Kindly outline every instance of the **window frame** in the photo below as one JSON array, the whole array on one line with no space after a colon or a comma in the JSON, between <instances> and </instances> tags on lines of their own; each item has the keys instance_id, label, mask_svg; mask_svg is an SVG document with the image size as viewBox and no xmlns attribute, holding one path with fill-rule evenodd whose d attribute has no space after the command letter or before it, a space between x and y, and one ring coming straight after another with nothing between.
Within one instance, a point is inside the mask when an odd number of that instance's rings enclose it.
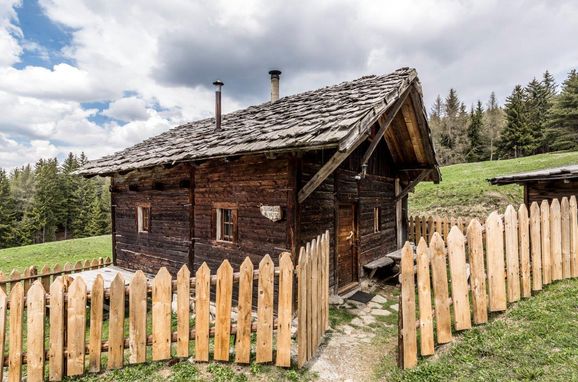
<instances>
[{"instance_id":1,"label":"window frame","mask_svg":"<svg viewBox=\"0 0 578 382\"><path fill-rule=\"evenodd\" d=\"M138 203L137 206L136 221L137 219L137 232L140 234L147 234L151 232L151 223L152 221L151 216L152 216L150 203Z\"/></svg>"},{"instance_id":2,"label":"window frame","mask_svg":"<svg viewBox=\"0 0 578 382\"><path fill-rule=\"evenodd\" d=\"M238 241L238 208L236 203L214 203L213 208L213 237L217 242L222 243L233 244ZM230 234L225 234L226 230L230 232ZM226 225L230 227L230 229L226 229ZM231 211L228 213L224 212L226 211ZM228 217L227 221L224 217Z\"/></svg>"}]
</instances>

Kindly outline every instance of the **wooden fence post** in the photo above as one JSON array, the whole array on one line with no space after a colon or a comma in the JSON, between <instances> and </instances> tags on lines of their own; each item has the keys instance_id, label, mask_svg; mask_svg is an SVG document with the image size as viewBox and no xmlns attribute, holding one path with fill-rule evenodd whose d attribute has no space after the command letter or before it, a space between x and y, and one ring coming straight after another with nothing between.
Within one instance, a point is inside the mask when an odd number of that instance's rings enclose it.
<instances>
[{"instance_id":1,"label":"wooden fence post","mask_svg":"<svg viewBox=\"0 0 578 382\"><path fill-rule=\"evenodd\" d=\"M189 353L190 320L190 272L187 266L183 264L177 275L177 344L176 353L177 357L188 357Z\"/></svg>"},{"instance_id":2,"label":"wooden fence post","mask_svg":"<svg viewBox=\"0 0 578 382\"><path fill-rule=\"evenodd\" d=\"M562 263L562 268L563 278L570 278L572 274L571 273L571 262L570 249L571 245L570 230L570 208L569 201L567 197L563 197L561 203L561 241Z\"/></svg>"},{"instance_id":3,"label":"wooden fence post","mask_svg":"<svg viewBox=\"0 0 578 382\"><path fill-rule=\"evenodd\" d=\"M532 280L532 290L537 291L542 289L542 267L541 244L541 222L540 209L537 202L532 202L530 209L530 238L531 246Z\"/></svg>"},{"instance_id":4,"label":"wooden fence post","mask_svg":"<svg viewBox=\"0 0 578 382\"><path fill-rule=\"evenodd\" d=\"M411 368L417 365L417 345L416 322L415 288L414 277L414 255L410 244L407 241L402 250L401 267L401 291L402 303L401 310L403 315L403 319L401 331L403 338L403 368Z\"/></svg>"},{"instance_id":5,"label":"wooden fence post","mask_svg":"<svg viewBox=\"0 0 578 382\"><path fill-rule=\"evenodd\" d=\"M541 219L541 243L542 265L542 272L543 276L542 278L544 286L552 282L552 266L551 247L550 243L551 239L550 234L550 208L547 200L543 200L540 205Z\"/></svg>"},{"instance_id":6,"label":"wooden fence post","mask_svg":"<svg viewBox=\"0 0 578 382\"><path fill-rule=\"evenodd\" d=\"M272 362L273 311L274 277L274 265L269 255L266 255L261 261L259 265L258 298L257 325L256 363Z\"/></svg>"},{"instance_id":7,"label":"wooden fence post","mask_svg":"<svg viewBox=\"0 0 578 382\"><path fill-rule=\"evenodd\" d=\"M134 364L137 363L142 363L146 361L146 353L147 331L146 327L147 307L147 279L143 272L139 270L135 274L130 282L129 291L129 345L130 353L129 362Z\"/></svg>"},{"instance_id":8,"label":"wooden fence post","mask_svg":"<svg viewBox=\"0 0 578 382\"><path fill-rule=\"evenodd\" d=\"M84 281L81 277L76 277L68 289L67 312L67 375L70 376L82 375L84 372L85 349L86 313L86 285Z\"/></svg>"},{"instance_id":9,"label":"wooden fence post","mask_svg":"<svg viewBox=\"0 0 578 382\"><path fill-rule=\"evenodd\" d=\"M45 341L44 337L45 331L45 291L40 281L35 281L28 291L27 296L27 380L32 381L44 381L44 375L45 349L44 347ZM3 353L2 347L0 352Z\"/></svg>"},{"instance_id":10,"label":"wooden fence post","mask_svg":"<svg viewBox=\"0 0 578 382\"><path fill-rule=\"evenodd\" d=\"M233 277L233 270L228 260L225 260L220 266L217 271L216 303L214 352L214 359L218 361L229 361L230 339L231 317Z\"/></svg>"},{"instance_id":11,"label":"wooden fence post","mask_svg":"<svg viewBox=\"0 0 578 382\"><path fill-rule=\"evenodd\" d=\"M246 257L240 268L239 289L238 308L237 331L235 351L236 355L235 363L242 363L246 364L250 363L250 350L252 315L253 274L254 267L249 257Z\"/></svg>"},{"instance_id":12,"label":"wooden fence post","mask_svg":"<svg viewBox=\"0 0 578 382\"><path fill-rule=\"evenodd\" d=\"M577 201L576 196L572 195L570 199L570 233L571 241L570 249L571 257L571 271L572 277L578 277L578 205Z\"/></svg>"},{"instance_id":13,"label":"wooden fence post","mask_svg":"<svg viewBox=\"0 0 578 382\"><path fill-rule=\"evenodd\" d=\"M292 312L293 275L293 265L290 253L285 252L280 255L279 266L280 270L279 277L278 308L278 315L279 319L277 337L277 344L276 365L282 367L290 367L291 363L291 334ZM324 290L323 284L320 289Z\"/></svg>"},{"instance_id":14,"label":"wooden fence post","mask_svg":"<svg viewBox=\"0 0 578 382\"><path fill-rule=\"evenodd\" d=\"M89 372L99 372L101 369L101 354L102 338L103 316L104 294L104 278L99 274L95 279L91 290L90 313L90 323L89 346Z\"/></svg>"},{"instance_id":15,"label":"wooden fence post","mask_svg":"<svg viewBox=\"0 0 578 382\"><path fill-rule=\"evenodd\" d=\"M470 279L472 293L473 313L473 320L475 324L479 324L486 323L488 319L487 306L486 281L486 275L484 261L482 226L477 219L472 219L469 224L466 233L468 245L468 254L471 274Z\"/></svg>"},{"instance_id":16,"label":"wooden fence post","mask_svg":"<svg viewBox=\"0 0 578 382\"><path fill-rule=\"evenodd\" d=\"M417 248L417 272L418 294L419 308L420 316L419 320L420 324L420 347L422 356L434 354L434 340L431 295L430 268L430 251L424 238L421 238Z\"/></svg>"},{"instance_id":17,"label":"wooden fence post","mask_svg":"<svg viewBox=\"0 0 578 382\"><path fill-rule=\"evenodd\" d=\"M561 214L560 203L558 199L553 199L550 206L550 241L552 262L552 280L559 280L563 278L562 261L562 253L561 230Z\"/></svg>"},{"instance_id":18,"label":"wooden fence post","mask_svg":"<svg viewBox=\"0 0 578 382\"><path fill-rule=\"evenodd\" d=\"M64 280L64 276L57 276L50 286L50 308L49 312L50 316L49 321L50 321L49 332L50 337L49 354L49 381L58 381L62 380L64 373L64 340L65 324Z\"/></svg>"},{"instance_id":19,"label":"wooden fence post","mask_svg":"<svg viewBox=\"0 0 578 382\"><path fill-rule=\"evenodd\" d=\"M202 361L207 362L209 359L209 336L210 314L210 270L205 261L196 272L195 305L195 359L198 361Z\"/></svg>"},{"instance_id":20,"label":"wooden fence post","mask_svg":"<svg viewBox=\"0 0 578 382\"><path fill-rule=\"evenodd\" d=\"M503 311L507 309L506 294L505 269L504 252L504 233L502 221L497 212L493 211L486 220L486 246L488 287L489 307L490 312Z\"/></svg>"},{"instance_id":21,"label":"wooden fence post","mask_svg":"<svg viewBox=\"0 0 578 382\"><path fill-rule=\"evenodd\" d=\"M507 282L507 292L508 302L518 301L520 298L520 279L519 268L520 264L518 242L518 226L517 215L512 205L508 205L505 212L504 217L505 248L506 254Z\"/></svg>"},{"instance_id":22,"label":"wooden fence post","mask_svg":"<svg viewBox=\"0 0 578 382\"><path fill-rule=\"evenodd\" d=\"M430 248L432 256L432 277L434 293L435 311L437 330L437 342L441 344L447 343L452 340L451 327L451 319L449 299L449 290L447 272L447 263L444 243L440 235L434 235L430 243Z\"/></svg>"},{"instance_id":23,"label":"wooden fence post","mask_svg":"<svg viewBox=\"0 0 578 382\"><path fill-rule=\"evenodd\" d=\"M22 325L24 306L24 291L22 283L19 282L11 286L9 299L10 315L9 326L10 324L9 339L9 354L8 382L18 382L21 380L22 372L22 356L23 336Z\"/></svg>"},{"instance_id":24,"label":"wooden fence post","mask_svg":"<svg viewBox=\"0 0 578 382\"><path fill-rule=\"evenodd\" d=\"M0 287L0 350L0 381L3 381L4 363L4 357L6 326L6 316L8 305L7 295L6 294L2 287Z\"/></svg>"},{"instance_id":25,"label":"wooden fence post","mask_svg":"<svg viewBox=\"0 0 578 382\"><path fill-rule=\"evenodd\" d=\"M115 369L122 368L124 363L124 330L125 308L125 283L121 273L117 273L110 286L110 300L109 323L109 336L108 369ZM153 321L153 336L155 332L154 321ZM153 347L153 353L157 352L154 345Z\"/></svg>"},{"instance_id":26,"label":"wooden fence post","mask_svg":"<svg viewBox=\"0 0 578 382\"><path fill-rule=\"evenodd\" d=\"M297 272L298 278L298 285L297 289L298 297L298 325L297 332L298 354L298 367L301 367L308 361L307 352L308 347L307 342L307 280L308 279L307 272L307 254L305 248L301 246L299 255Z\"/></svg>"},{"instance_id":27,"label":"wooden fence post","mask_svg":"<svg viewBox=\"0 0 578 382\"><path fill-rule=\"evenodd\" d=\"M450 231L447 242L449 263L450 267L452 297L454 312L456 330L463 330L471 328L471 323L469 297L469 293L466 274L465 239L463 234L460 228L454 226Z\"/></svg>"},{"instance_id":28,"label":"wooden fence post","mask_svg":"<svg viewBox=\"0 0 578 382\"><path fill-rule=\"evenodd\" d=\"M152 281L152 326L153 338L152 355L153 361L168 359L171 357L172 315L172 277L166 268L162 267Z\"/></svg>"},{"instance_id":29,"label":"wooden fence post","mask_svg":"<svg viewBox=\"0 0 578 382\"><path fill-rule=\"evenodd\" d=\"M521 204L518 211L518 228L519 246L518 244L520 263L521 285L521 291L522 297L526 298L531 296L531 287L530 256L529 219L528 210L525 204Z\"/></svg>"}]
</instances>

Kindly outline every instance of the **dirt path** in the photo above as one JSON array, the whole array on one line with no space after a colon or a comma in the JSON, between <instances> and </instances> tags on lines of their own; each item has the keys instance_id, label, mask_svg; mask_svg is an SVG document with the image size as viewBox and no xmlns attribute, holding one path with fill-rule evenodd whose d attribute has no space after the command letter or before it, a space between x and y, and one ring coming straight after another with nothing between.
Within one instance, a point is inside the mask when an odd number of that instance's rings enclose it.
<instances>
[{"instance_id":1,"label":"dirt path","mask_svg":"<svg viewBox=\"0 0 578 382\"><path fill-rule=\"evenodd\" d=\"M394 288L390 286L376 285L364 289L377 295L367 304L345 299L342 304L333 307L339 309L342 313L347 312L354 315L350 322L340 324L329 333L316 358L311 362L309 369L318 375L320 381L370 381L376 379L376 371L385 356L395 357L396 329L395 324L397 320L397 299L393 294Z\"/></svg>"}]
</instances>

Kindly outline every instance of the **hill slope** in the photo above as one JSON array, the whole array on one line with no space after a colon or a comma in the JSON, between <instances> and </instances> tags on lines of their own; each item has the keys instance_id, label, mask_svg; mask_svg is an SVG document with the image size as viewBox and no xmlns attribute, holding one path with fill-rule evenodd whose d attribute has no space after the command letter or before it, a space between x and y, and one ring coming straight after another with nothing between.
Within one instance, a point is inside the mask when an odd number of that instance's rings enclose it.
<instances>
[{"instance_id":1,"label":"hill slope","mask_svg":"<svg viewBox=\"0 0 578 382\"><path fill-rule=\"evenodd\" d=\"M492 186L486 180L491 177L578 163L578 152L569 152L567 153L558 153L544 154L517 159L471 163L441 167L442 181L438 186L432 183L422 183L417 186L414 193L409 198L410 214L453 216L468 216L485 218L493 210L498 209L503 210L508 203L519 204L523 202L523 188L517 185L499 186Z\"/></svg>"}]
</instances>

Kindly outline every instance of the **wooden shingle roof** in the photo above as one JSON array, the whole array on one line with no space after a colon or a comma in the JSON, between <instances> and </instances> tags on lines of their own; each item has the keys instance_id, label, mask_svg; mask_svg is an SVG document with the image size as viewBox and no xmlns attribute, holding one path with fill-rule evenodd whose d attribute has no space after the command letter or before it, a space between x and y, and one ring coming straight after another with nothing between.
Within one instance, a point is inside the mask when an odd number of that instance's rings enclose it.
<instances>
[{"instance_id":1,"label":"wooden shingle roof","mask_svg":"<svg viewBox=\"0 0 578 382\"><path fill-rule=\"evenodd\" d=\"M302 150L331 147L343 148L362 133L399 98L402 93L412 85L421 93L421 87L415 69L401 68L390 74L381 76L372 75L336 85L282 98L272 103L266 103L223 115L221 131L215 131L214 117L181 125L119 152L88 163L76 173L86 176L103 175L168 164L251 153Z\"/></svg>"},{"instance_id":2,"label":"wooden shingle roof","mask_svg":"<svg viewBox=\"0 0 578 382\"><path fill-rule=\"evenodd\" d=\"M578 178L578 165L569 165L565 166L541 170L496 177L489 179L490 184L501 185L517 183L523 183L535 181L548 180L567 179Z\"/></svg>"}]
</instances>

